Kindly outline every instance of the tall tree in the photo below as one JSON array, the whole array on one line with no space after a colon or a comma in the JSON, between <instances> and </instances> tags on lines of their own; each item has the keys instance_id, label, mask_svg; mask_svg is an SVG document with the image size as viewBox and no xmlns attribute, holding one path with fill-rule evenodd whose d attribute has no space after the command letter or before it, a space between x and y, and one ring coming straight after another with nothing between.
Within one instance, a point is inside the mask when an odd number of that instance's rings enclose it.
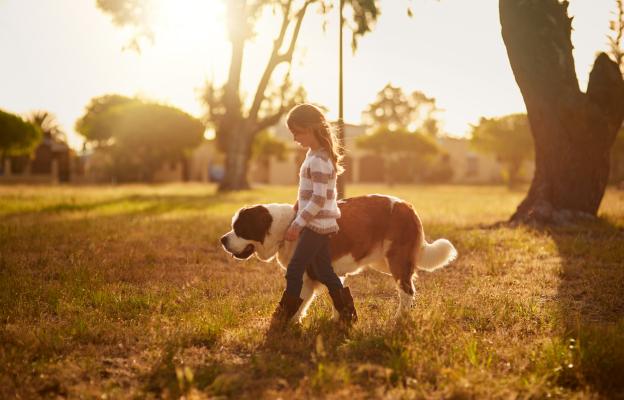
<instances>
[{"instance_id":1,"label":"tall tree","mask_svg":"<svg viewBox=\"0 0 624 400\"><path fill-rule=\"evenodd\" d=\"M299 34L305 15L314 4L322 12L328 12L332 3L328 0L227 0L228 37L231 45L231 51L228 77L225 84L219 87L210 82L204 96L204 101L208 109L208 119L214 124L219 145L226 152L226 174L220 185L220 190L240 190L248 187L247 174L253 139L259 132L277 123L287 110L296 102L302 99L303 90L293 88L288 70L283 75L280 82L275 82L277 77L276 71L280 65L290 66ZM253 99L249 107L244 107L240 85L245 49L250 39L254 34L254 26L267 8L271 8L281 19L279 31L274 39L269 59L261 75L253 95ZM115 17L115 22L121 25L145 26L141 22L147 0L98 0L98 6ZM353 29L354 39L369 31L378 14L377 0L347 0L353 11L353 20L350 25ZM146 28L142 32L150 32Z\"/></svg>"},{"instance_id":2,"label":"tall tree","mask_svg":"<svg viewBox=\"0 0 624 400\"><path fill-rule=\"evenodd\" d=\"M17 115L0 110L0 156L4 157L10 155L28 154L39 142L42 134L40 129L31 123L23 119Z\"/></svg>"},{"instance_id":3,"label":"tall tree","mask_svg":"<svg viewBox=\"0 0 624 400\"><path fill-rule=\"evenodd\" d=\"M530 160L533 156L533 143L529 123L526 114L513 114L497 118L481 118L478 125L473 126L472 133L471 142L476 149L482 152L494 155L504 167L507 182L510 187L514 187L519 181L522 166L525 161Z\"/></svg>"},{"instance_id":4,"label":"tall tree","mask_svg":"<svg viewBox=\"0 0 624 400\"><path fill-rule=\"evenodd\" d=\"M586 94L580 90L575 71L571 39L572 19L567 16L568 2L555 0L499 0L500 19L503 38L514 75L524 99L535 144L535 174L528 193L511 218L512 222L530 222L553 223L565 221L578 215L596 215L605 190L609 174L609 152L624 117L624 83L617 65L604 53L598 54L590 75Z\"/></svg>"},{"instance_id":5,"label":"tall tree","mask_svg":"<svg viewBox=\"0 0 624 400\"><path fill-rule=\"evenodd\" d=\"M439 110L436 105L436 100L418 91L414 91L411 95L406 95L400 87L396 87L388 83L384 88L379 91L374 101L370 103L362 114L362 119L365 124L371 125L376 128L384 125L390 129L395 129L402 128L412 130L417 130L432 136L437 136L439 129L436 114Z\"/></svg>"}]
</instances>

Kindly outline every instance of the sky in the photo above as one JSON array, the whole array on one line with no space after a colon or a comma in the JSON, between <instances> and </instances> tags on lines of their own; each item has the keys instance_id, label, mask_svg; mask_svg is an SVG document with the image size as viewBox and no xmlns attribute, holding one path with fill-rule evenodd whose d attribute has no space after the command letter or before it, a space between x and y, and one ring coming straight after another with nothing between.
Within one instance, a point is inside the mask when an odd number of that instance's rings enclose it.
<instances>
[{"instance_id":1,"label":"sky","mask_svg":"<svg viewBox=\"0 0 624 400\"><path fill-rule=\"evenodd\" d=\"M204 111L198 97L207 79L222 83L226 79L230 53L226 38L224 6L221 0L152 0L150 23L154 34L154 43L144 43L141 53L125 49L132 36L131 29L115 27L110 17L97 9L95 0L0 0L0 109L24 115L35 110L46 110L56 114L73 148L81 149L82 139L74 130L75 121L83 114L90 98L113 93L144 97L175 106L199 118ZM498 0L382 0L380 17L373 31L361 39L356 54L351 51L349 33L345 34L345 121L360 124L361 113L387 83L402 87L406 93L418 90L437 100L444 132L454 136L466 136L481 116L491 117L526 111L510 67L499 29ZM292 78L306 89L309 101L325 105L331 119L337 118L338 71L338 18L336 10L322 18L313 8L305 17L292 68ZM615 0L570 0L569 14L574 17L572 38L578 78L583 90L597 52L606 50L609 21L615 8ZM257 37L246 48L242 85L248 100L266 62L277 24L270 14L257 25ZM409 4L415 15L410 19L406 12Z\"/></svg>"}]
</instances>

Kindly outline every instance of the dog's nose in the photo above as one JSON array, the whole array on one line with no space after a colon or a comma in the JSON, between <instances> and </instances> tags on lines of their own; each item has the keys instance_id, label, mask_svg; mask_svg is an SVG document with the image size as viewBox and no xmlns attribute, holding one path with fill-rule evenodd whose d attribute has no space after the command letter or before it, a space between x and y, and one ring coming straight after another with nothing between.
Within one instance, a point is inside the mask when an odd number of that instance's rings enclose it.
<instances>
[{"instance_id":1,"label":"dog's nose","mask_svg":"<svg viewBox=\"0 0 624 400\"><path fill-rule=\"evenodd\" d=\"M220 238L220 241L223 246L227 246L227 240L228 242L227 235L225 235Z\"/></svg>"}]
</instances>

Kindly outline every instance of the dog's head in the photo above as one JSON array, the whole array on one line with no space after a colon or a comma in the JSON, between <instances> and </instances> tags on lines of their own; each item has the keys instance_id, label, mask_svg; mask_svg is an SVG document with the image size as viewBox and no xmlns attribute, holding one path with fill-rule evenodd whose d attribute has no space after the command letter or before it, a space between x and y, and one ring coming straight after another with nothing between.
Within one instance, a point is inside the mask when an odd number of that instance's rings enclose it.
<instances>
[{"instance_id":1,"label":"dog's head","mask_svg":"<svg viewBox=\"0 0 624 400\"><path fill-rule=\"evenodd\" d=\"M251 207L245 207L239 210L234 216L232 220L232 230L221 237L220 241L224 249L238 259L247 259L255 252L265 248L265 241L267 241L274 219L267 207L263 205L259 205Z\"/></svg>"}]
</instances>

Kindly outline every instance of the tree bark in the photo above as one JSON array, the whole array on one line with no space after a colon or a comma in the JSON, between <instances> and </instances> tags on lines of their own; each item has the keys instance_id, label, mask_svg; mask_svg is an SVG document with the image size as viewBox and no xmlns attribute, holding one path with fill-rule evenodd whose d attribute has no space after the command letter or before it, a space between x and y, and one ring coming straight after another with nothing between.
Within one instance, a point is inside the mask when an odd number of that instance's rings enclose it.
<instances>
[{"instance_id":1,"label":"tree bark","mask_svg":"<svg viewBox=\"0 0 624 400\"><path fill-rule=\"evenodd\" d=\"M535 144L535 174L528 193L511 218L511 222L546 223L562 223L579 216L596 216L609 176L609 152L624 118L624 84L617 65L603 52L597 57L590 75L586 94L581 92L576 76L570 36L572 19L567 16L567 0L561 3L557 0L499 0L499 6L502 35L514 75L524 99Z\"/></svg>"},{"instance_id":2,"label":"tree bark","mask_svg":"<svg viewBox=\"0 0 624 400\"><path fill-rule=\"evenodd\" d=\"M248 167L251 156L251 152L252 134L245 128L244 123L240 123L232 125L235 130L236 134L232 134L228 135L228 140L225 164L225 175L219 186L219 191L230 191L245 190L250 188L248 177Z\"/></svg>"},{"instance_id":3,"label":"tree bark","mask_svg":"<svg viewBox=\"0 0 624 400\"><path fill-rule=\"evenodd\" d=\"M240 96L240 82L246 38L246 29L235 29L231 21L238 21L244 25L247 21L247 5L245 0L238 0L228 3L228 17L230 21L230 27L229 37L231 44L231 57L227 82L224 88L223 103L226 111L217 127L217 138L225 150L226 155L225 166L225 175L219 185L219 191L241 190L249 187L245 174L241 173L240 166L246 164L240 160L246 146L246 138L239 130L242 114Z\"/></svg>"}]
</instances>

